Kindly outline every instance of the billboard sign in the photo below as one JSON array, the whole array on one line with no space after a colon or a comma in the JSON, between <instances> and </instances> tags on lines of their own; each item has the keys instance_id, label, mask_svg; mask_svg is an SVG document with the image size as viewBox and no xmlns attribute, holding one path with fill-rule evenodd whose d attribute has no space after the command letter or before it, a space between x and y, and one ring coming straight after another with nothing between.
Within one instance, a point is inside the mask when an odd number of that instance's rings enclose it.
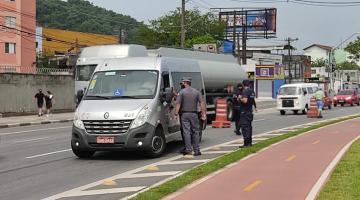
<instances>
[{"instance_id":1,"label":"billboard sign","mask_svg":"<svg viewBox=\"0 0 360 200\"><path fill-rule=\"evenodd\" d=\"M230 33L234 33L234 27L236 33L242 33L245 28L247 33L262 33L266 32L269 34L276 34L276 16L277 12L276 8L270 8L268 9L246 9L234 11L225 11L219 13L220 20L226 24L226 32Z\"/></svg>"},{"instance_id":2,"label":"billboard sign","mask_svg":"<svg viewBox=\"0 0 360 200\"><path fill-rule=\"evenodd\" d=\"M255 71L256 79L265 79L269 80L274 79L274 76L275 66L271 65L256 65Z\"/></svg>"}]
</instances>

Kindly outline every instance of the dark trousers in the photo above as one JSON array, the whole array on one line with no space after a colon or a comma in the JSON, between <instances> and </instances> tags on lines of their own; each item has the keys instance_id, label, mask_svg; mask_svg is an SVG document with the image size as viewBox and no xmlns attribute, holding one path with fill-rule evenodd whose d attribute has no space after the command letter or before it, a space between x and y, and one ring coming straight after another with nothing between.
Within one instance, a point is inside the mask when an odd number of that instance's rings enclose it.
<instances>
[{"instance_id":1,"label":"dark trousers","mask_svg":"<svg viewBox=\"0 0 360 200\"><path fill-rule=\"evenodd\" d=\"M241 132L242 132L244 140L244 146L247 146L252 145L252 129L253 113L251 112L241 112L240 117L241 120L240 121Z\"/></svg>"},{"instance_id":2,"label":"dark trousers","mask_svg":"<svg viewBox=\"0 0 360 200\"><path fill-rule=\"evenodd\" d=\"M198 114L196 113L183 113L181 117L181 121L183 132L183 137L185 145L185 150L190 153L193 149L195 152L200 151L199 142L199 134L200 130Z\"/></svg>"},{"instance_id":3,"label":"dark trousers","mask_svg":"<svg viewBox=\"0 0 360 200\"><path fill-rule=\"evenodd\" d=\"M240 129L240 115L241 113L240 108L234 107L233 111L234 115L235 125L235 130L236 134L240 135L241 134Z\"/></svg>"}]
</instances>

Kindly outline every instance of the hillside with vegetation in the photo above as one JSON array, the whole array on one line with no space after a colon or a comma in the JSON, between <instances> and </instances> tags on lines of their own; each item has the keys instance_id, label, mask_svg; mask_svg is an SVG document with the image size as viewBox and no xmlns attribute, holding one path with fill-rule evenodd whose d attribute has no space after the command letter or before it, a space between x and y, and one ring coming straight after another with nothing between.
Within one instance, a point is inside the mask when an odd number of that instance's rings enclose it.
<instances>
[{"instance_id":1,"label":"hillside with vegetation","mask_svg":"<svg viewBox=\"0 0 360 200\"><path fill-rule=\"evenodd\" d=\"M70 0L66 1L56 0L36 0L37 17L37 21L41 26L69 30L84 32L117 35L120 29L129 30L142 25L142 23L137 21L132 17L116 13L112 11L96 6L89 2L84 0Z\"/></svg>"}]
</instances>

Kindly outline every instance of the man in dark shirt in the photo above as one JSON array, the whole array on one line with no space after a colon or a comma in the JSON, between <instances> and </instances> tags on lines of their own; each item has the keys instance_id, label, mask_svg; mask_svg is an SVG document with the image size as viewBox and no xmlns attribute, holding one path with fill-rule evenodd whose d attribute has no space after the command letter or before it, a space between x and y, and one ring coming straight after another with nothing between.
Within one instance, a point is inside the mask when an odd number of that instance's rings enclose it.
<instances>
[{"instance_id":1,"label":"man in dark shirt","mask_svg":"<svg viewBox=\"0 0 360 200\"><path fill-rule=\"evenodd\" d=\"M247 79L243 81L244 89L241 96L239 96L238 100L239 100L241 104L240 111L240 125L241 129L244 139L244 145L240 147L248 147L252 146L252 129L253 113L252 106L253 108L253 103L251 100L253 91L249 88L250 83Z\"/></svg>"},{"instance_id":2,"label":"man in dark shirt","mask_svg":"<svg viewBox=\"0 0 360 200\"><path fill-rule=\"evenodd\" d=\"M41 89L40 88L38 93L36 93L35 98L36 99L37 99L38 115L39 117L43 115L43 111L42 110L44 102L44 99L45 95L43 94Z\"/></svg>"},{"instance_id":3,"label":"man in dark shirt","mask_svg":"<svg viewBox=\"0 0 360 200\"><path fill-rule=\"evenodd\" d=\"M236 135L241 135L240 128L240 110L241 104L239 100L238 101L238 97L242 94L243 90L243 85L244 84L240 83L237 85L237 89L234 93L233 98L234 98L233 111L235 123L235 129L234 131Z\"/></svg>"}]
</instances>

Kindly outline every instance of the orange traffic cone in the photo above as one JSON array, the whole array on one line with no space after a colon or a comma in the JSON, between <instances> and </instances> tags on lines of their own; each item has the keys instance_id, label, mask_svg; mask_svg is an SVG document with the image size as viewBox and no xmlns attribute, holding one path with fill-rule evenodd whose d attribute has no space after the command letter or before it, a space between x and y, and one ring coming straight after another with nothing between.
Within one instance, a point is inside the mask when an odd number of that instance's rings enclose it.
<instances>
[{"instance_id":1,"label":"orange traffic cone","mask_svg":"<svg viewBox=\"0 0 360 200\"><path fill-rule=\"evenodd\" d=\"M310 118L317 118L318 116L317 117L318 113L317 104L315 97L312 97L310 101L310 108L307 113L307 117Z\"/></svg>"},{"instance_id":2,"label":"orange traffic cone","mask_svg":"<svg viewBox=\"0 0 360 200\"><path fill-rule=\"evenodd\" d=\"M216 106L216 117L215 121L212 122L212 127L215 128L230 128L231 126L231 122L227 120L227 103L226 99L217 99Z\"/></svg>"}]
</instances>

